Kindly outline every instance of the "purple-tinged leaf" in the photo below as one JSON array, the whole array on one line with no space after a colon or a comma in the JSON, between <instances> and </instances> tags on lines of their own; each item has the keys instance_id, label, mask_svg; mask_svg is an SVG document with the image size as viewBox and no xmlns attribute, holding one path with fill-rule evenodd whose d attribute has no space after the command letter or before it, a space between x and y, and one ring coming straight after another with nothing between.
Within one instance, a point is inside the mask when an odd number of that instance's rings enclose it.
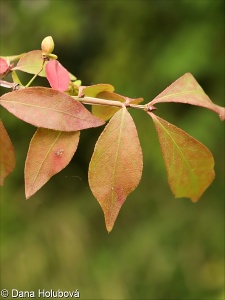
<instances>
[{"instance_id":1,"label":"purple-tinged leaf","mask_svg":"<svg viewBox=\"0 0 225 300\"><path fill-rule=\"evenodd\" d=\"M171 102L190 104L207 108L217 113L222 121L225 119L225 108L217 105L212 102L195 79L192 74L186 73L181 77L174 82L148 104L151 105L155 105L156 103Z\"/></svg>"}]
</instances>

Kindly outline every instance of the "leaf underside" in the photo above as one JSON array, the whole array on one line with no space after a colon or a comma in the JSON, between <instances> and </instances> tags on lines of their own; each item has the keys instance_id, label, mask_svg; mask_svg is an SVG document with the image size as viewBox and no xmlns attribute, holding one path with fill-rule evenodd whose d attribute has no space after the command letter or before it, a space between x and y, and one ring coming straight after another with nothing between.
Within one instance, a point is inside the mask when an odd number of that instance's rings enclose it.
<instances>
[{"instance_id":1,"label":"leaf underside","mask_svg":"<svg viewBox=\"0 0 225 300\"><path fill-rule=\"evenodd\" d=\"M158 117L154 113L149 113L152 118L157 131L163 156L165 163L170 187L176 198L185 197L190 198L193 202L197 202L198 200L211 183L215 177L214 168L214 160L212 155L208 148L179 128Z\"/></svg>"},{"instance_id":2,"label":"leaf underside","mask_svg":"<svg viewBox=\"0 0 225 300\"><path fill-rule=\"evenodd\" d=\"M80 132L63 132L42 128L38 128L31 141L27 155L25 166L25 193L27 199L40 189L52 176L59 172L68 165L72 158L77 148L79 140Z\"/></svg>"},{"instance_id":3,"label":"leaf underside","mask_svg":"<svg viewBox=\"0 0 225 300\"><path fill-rule=\"evenodd\" d=\"M110 232L114 225L115 221L122 206L127 197L137 186L141 179L143 164L142 152L139 141L136 128L132 118L124 106L111 119L100 136L95 146L94 152L89 167L89 172L88 176L89 180L89 184L93 194L96 198L103 209L107 231Z\"/></svg>"}]
</instances>

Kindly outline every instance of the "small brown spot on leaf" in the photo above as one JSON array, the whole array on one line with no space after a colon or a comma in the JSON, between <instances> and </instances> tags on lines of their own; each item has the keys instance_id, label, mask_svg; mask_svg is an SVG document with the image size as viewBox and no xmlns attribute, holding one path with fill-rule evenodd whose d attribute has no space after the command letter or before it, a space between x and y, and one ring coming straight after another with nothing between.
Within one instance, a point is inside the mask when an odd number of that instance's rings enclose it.
<instances>
[{"instance_id":1,"label":"small brown spot on leaf","mask_svg":"<svg viewBox=\"0 0 225 300\"><path fill-rule=\"evenodd\" d=\"M59 157L62 157L62 155L64 151L64 150L60 148L57 152L54 153Z\"/></svg>"}]
</instances>

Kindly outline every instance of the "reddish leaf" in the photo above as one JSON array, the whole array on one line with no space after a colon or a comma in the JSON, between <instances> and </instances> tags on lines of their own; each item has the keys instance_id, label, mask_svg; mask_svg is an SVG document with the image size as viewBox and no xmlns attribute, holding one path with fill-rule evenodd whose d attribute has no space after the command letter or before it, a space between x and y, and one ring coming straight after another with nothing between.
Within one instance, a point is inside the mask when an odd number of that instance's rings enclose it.
<instances>
[{"instance_id":1,"label":"reddish leaf","mask_svg":"<svg viewBox=\"0 0 225 300\"><path fill-rule=\"evenodd\" d=\"M46 72L47 78L52 88L60 91L63 92L67 90L69 85L70 80L68 71L56 60L52 60L48 62L46 66Z\"/></svg>"},{"instance_id":2,"label":"reddish leaf","mask_svg":"<svg viewBox=\"0 0 225 300\"><path fill-rule=\"evenodd\" d=\"M12 172L15 167L15 157L14 148L6 130L1 120L0 121L0 184L2 187L4 183L4 179Z\"/></svg>"},{"instance_id":3,"label":"reddish leaf","mask_svg":"<svg viewBox=\"0 0 225 300\"><path fill-rule=\"evenodd\" d=\"M5 73L8 69L9 66L6 60L2 58L0 58L0 76Z\"/></svg>"},{"instance_id":4,"label":"reddish leaf","mask_svg":"<svg viewBox=\"0 0 225 300\"><path fill-rule=\"evenodd\" d=\"M40 50L34 50L29 52L28 52L24 55L22 57L19 61L16 67L13 68L13 70L18 70L32 74L37 74L40 70L42 68L43 60L42 55L42 51ZM46 65L45 65L43 70L38 74L39 76L46 77L46 74L45 69ZM70 79L71 80L76 80L76 78L73 74L69 73Z\"/></svg>"},{"instance_id":5,"label":"reddish leaf","mask_svg":"<svg viewBox=\"0 0 225 300\"><path fill-rule=\"evenodd\" d=\"M89 183L91 190L103 209L106 225L108 232L112 230L119 211L127 197L137 186L141 178L142 172L142 153L135 125L130 115L124 106L111 119L100 136L96 144L92 158L89 167Z\"/></svg>"},{"instance_id":6,"label":"reddish leaf","mask_svg":"<svg viewBox=\"0 0 225 300\"><path fill-rule=\"evenodd\" d=\"M198 200L211 183L215 177L214 168L214 160L212 154L205 146L182 130L151 113L149 113L153 120L157 131L168 175L169 185L176 198L183 197L191 198L192 202L197 202Z\"/></svg>"},{"instance_id":7,"label":"reddish leaf","mask_svg":"<svg viewBox=\"0 0 225 300\"><path fill-rule=\"evenodd\" d=\"M201 87L195 79L190 73L186 73L168 87L148 104L153 105L157 103L168 102L186 103L207 108L217 113L222 121L225 119L225 108L217 105L213 103L207 95L206 95Z\"/></svg>"},{"instance_id":8,"label":"reddish leaf","mask_svg":"<svg viewBox=\"0 0 225 300\"><path fill-rule=\"evenodd\" d=\"M0 99L0 104L17 117L37 127L43 127L45 128L63 131L76 131L88 128L101 126L105 123L101 120L93 116L82 104L75 100L70 96L50 88L36 87L32 87L4 94Z\"/></svg>"},{"instance_id":9,"label":"reddish leaf","mask_svg":"<svg viewBox=\"0 0 225 300\"><path fill-rule=\"evenodd\" d=\"M71 160L77 148L79 140L80 131L74 132L63 132L41 128L39 128L34 135L30 143L29 149L27 155L25 166L25 191L27 199L40 189L52 176L59 172L67 166Z\"/></svg>"}]
</instances>

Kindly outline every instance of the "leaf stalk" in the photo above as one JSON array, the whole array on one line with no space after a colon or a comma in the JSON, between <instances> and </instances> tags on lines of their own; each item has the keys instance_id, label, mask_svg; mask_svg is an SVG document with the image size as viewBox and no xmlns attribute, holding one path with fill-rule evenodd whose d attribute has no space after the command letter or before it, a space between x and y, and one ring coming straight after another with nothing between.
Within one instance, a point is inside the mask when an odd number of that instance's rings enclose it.
<instances>
[{"instance_id":1,"label":"leaf stalk","mask_svg":"<svg viewBox=\"0 0 225 300\"><path fill-rule=\"evenodd\" d=\"M147 112L147 111L151 111L156 110L156 108L147 104L143 105L141 105L123 102L113 100L109 100L98 98L84 96L82 97L76 96L72 96L74 99L84 104L91 105L100 105L117 107L121 108L125 106L127 108L131 108L143 110Z\"/></svg>"}]
</instances>

